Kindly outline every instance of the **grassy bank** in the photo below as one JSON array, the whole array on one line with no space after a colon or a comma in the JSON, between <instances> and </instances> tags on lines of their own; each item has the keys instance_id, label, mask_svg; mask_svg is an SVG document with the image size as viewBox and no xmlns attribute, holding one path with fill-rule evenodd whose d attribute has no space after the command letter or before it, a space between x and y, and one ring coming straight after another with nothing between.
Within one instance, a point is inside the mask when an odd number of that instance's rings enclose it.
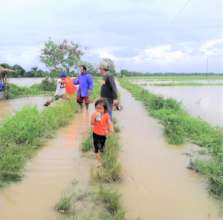
<instances>
[{"instance_id":1,"label":"grassy bank","mask_svg":"<svg viewBox=\"0 0 223 220\"><path fill-rule=\"evenodd\" d=\"M6 95L7 98L11 99L28 96L47 95L51 95L54 93L56 86L56 81L52 79L53 80L48 79L44 79L40 84L35 84L29 87L21 87L14 84L8 84Z\"/></svg>"},{"instance_id":2,"label":"grassy bank","mask_svg":"<svg viewBox=\"0 0 223 220\"><path fill-rule=\"evenodd\" d=\"M29 87L27 87L23 86L23 87L15 85L16 84L8 84L8 88L6 93L6 97L10 99L18 98L22 97L31 96L45 95L49 95L49 96L54 94L56 87L56 80L54 79L46 78L39 84L35 84ZM94 85L95 83L94 90L91 94L91 100L94 100L98 96L100 88L99 86L100 80L98 77L95 77L94 80Z\"/></svg>"},{"instance_id":3,"label":"grassy bank","mask_svg":"<svg viewBox=\"0 0 223 220\"><path fill-rule=\"evenodd\" d=\"M92 173L92 175L93 179L97 182L104 183L113 183L119 181L121 178L121 167L120 163L118 159L118 155L120 150L119 139L119 134L115 131L119 131L119 129L117 129L117 122L114 122L116 128L114 133L107 138L105 151L103 155L102 156L101 166ZM85 152L89 151L93 151L93 146L92 135L90 131L88 135L88 136L82 144L82 151Z\"/></svg>"},{"instance_id":4,"label":"grassy bank","mask_svg":"<svg viewBox=\"0 0 223 220\"><path fill-rule=\"evenodd\" d=\"M164 98L161 96L155 95L151 93L137 85L133 84L125 79L120 80L120 82L123 87L129 91L135 98L143 103L146 109L149 113L153 117L157 118L164 127L165 136L170 144L175 144L179 145L186 142L190 142L198 145L204 149L208 154L202 157L198 156L192 162L191 167L197 171L205 175L209 179L210 185L210 190L213 194L222 198L223 196L223 132L222 128L214 127L210 125L206 122L198 118L193 117L186 112L185 112L180 103L179 103L173 99Z\"/></svg>"},{"instance_id":5,"label":"grassy bank","mask_svg":"<svg viewBox=\"0 0 223 220\"><path fill-rule=\"evenodd\" d=\"M33 154L43 143L46 138L51 137L54 132L59 128L67 124L77 110L77 106L72 99L68 101L62 101L55 104L47 108L43 112L38 111L36 107L26 107L21 110L14 115L6 119L1 123L0 128L0 185L12 181L19 180L22 176L23 168L26 162Z\"/></svg>"}]
</instances>

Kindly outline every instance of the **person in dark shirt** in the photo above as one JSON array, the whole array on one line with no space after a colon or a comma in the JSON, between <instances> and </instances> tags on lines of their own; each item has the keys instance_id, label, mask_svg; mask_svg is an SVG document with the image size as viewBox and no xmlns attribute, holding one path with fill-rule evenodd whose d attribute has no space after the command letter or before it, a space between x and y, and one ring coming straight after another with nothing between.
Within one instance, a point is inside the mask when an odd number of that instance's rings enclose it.
<instances>
[{"instance_id":1,"label":"person in dark shirt","mask_svg":"<svg viewBox=\"0 0 223 220\"><path fill-rule=\"evenodd\" d=\"M102 86L101 87L101 97L105 99L107 103L108 107L108 112L112 120L112 113L113 105L115 105L118 101L117 102L118 97L118 93L115 81L113 77L109 72L109 65L105 64L107 63L102 63L100 66L100 74L102 75L104 82Z\"/></svg>"}]
</instances>

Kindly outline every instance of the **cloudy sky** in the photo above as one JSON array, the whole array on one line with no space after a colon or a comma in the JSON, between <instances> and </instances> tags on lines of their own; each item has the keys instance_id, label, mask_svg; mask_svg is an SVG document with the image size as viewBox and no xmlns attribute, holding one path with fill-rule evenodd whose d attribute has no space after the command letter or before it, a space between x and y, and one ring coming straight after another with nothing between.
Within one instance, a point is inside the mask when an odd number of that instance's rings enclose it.
<instances>
[{"instance_id":1,"label":"cloudy sky","mask_svg":"<svg viewBox=\"0 0 223 220\"><path fill-rule=\"evenodd\" d=\"M110 1L100 0L64 0L60 1L52 0L0 0L0 63L6 62L10 64L19 64L28 69L33 66L38 66L43 67L40 63L39 57L41 49L45 41L51 38L58 42L64 39L72 40L87 48L84 58L97 65L102 57L113 58L118 69L125 68L131 70L149 72L202 72L206 71L206 61L208 56L209 66L209 71L214 72L223 72L223 0L114 0Z\"/></svg>"}]
</instances>

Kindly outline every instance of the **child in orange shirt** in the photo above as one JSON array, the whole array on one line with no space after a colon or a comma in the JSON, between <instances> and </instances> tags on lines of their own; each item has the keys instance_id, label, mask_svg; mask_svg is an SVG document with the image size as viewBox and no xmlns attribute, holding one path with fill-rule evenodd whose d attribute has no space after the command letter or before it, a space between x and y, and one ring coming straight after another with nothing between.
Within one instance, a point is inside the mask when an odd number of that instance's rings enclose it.
<instances>
[{"instance_id":1,"label":"child in orange shirt","mask_svg":"<svg viewBox=\"0 0 223 220\"><path fill-rule=\"evenodd\" d=\"M96 111L92 114L91 120L91 124L93 133L93 139L94 147L96 155L96 159L99 160L100 160L100 153L103 153L104 148L106 140L106 136L111 132L112 132L112 123L110 117L108 113L108 109L106 101L104 99L100 99L96 101L95 106Z\"/></svg>"}]
</instances>

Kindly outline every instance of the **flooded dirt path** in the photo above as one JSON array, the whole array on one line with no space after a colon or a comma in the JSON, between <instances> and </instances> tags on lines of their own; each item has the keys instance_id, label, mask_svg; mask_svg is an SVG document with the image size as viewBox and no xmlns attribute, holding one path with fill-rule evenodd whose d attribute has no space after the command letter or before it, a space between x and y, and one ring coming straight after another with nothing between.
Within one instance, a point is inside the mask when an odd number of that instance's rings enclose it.
<instances>
[{"instance_id":1,"label":"flooded dirt path","mask_svg":"<svg viewBox=\"0 0 223 220\"><path fill-rule=\"evenodd\" d=\"M206 187L205 181L198 175L187 169L188 159L183 153L186 147L180 147L168 145L163 136L161 126L154 119L149 116L140 102L135 101L131 95L127 91L120 89L124 110L117 115L121 129L121 142L122 150L120 158L123 166L123 181L120 185L119 190L122 195L123 203L127 213L127 220L134 220L138 219L143 220L218 220L223 219L218 216L219 212L219 205L217 201L209 197Z\"/></svg>"},{"instance_id":2,"label":"flooded dirt path","mask_svg":"<svg viewBox=\"0 0 223 220\"><path fill-rule=\"evenodd\" d=\"M88 158L81 157L81 153L79 148L83 134L85 134L88 129L89 123L89 114L86 112L82 112L77 114L71 124L66 127L61 129L56 136L56 138L49 140L49 141L26 166L25 177L21 182L13 184L0 191L0 220L10 220L14 219L23 220L54 220L58 217L54 209L55 204L59 199L66 188L75 179L82 185L87 184L90 177L90 168Z\"/></svg>"}]
</instances>

